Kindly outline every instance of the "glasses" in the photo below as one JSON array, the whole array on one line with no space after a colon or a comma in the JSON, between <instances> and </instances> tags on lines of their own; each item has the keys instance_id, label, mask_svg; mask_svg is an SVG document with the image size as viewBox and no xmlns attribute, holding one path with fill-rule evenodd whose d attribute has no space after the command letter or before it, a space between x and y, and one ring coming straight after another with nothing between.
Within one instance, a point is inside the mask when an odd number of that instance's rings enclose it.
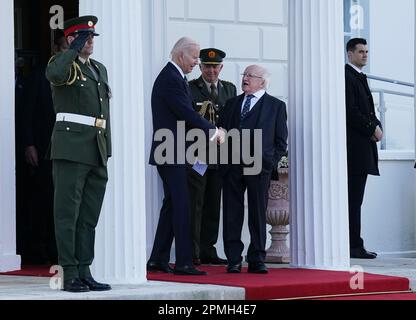
<instances>
[{"instance_id":1,"label":"glasses","mask_svg":"<svg viewBox=\"0 0 416 320\"><path fill-rule=\"evenodd\" d=\"M246 73L242 73L241 76L251 78L263 79L263 77L255 75L256 74Z\"/></svg>"}]
</instances>

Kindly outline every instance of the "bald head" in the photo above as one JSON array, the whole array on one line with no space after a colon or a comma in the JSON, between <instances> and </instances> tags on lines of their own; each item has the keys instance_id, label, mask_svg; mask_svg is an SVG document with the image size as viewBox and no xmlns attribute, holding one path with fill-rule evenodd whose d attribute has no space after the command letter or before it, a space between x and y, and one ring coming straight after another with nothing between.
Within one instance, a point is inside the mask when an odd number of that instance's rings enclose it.
<instances>
[{"instance_id":1,"label":"bald head","mask_svg":"<svg viewBox=\"0 0 416 320\"><path fill-rule=\"evenodd\" d=\"M257 65L251 65L246 68L243 76L242 83L242 90L248 95L253 94L263 89L266 90L269 83L269 79L270 75L267 69L261 66Z\"/></svg>"},{"instance_id":2,"label":"bald head","mask_svg":"<svg viewBox=\"0 0 416 320\"><path fill-rule=\"evenodd\" d=\"M171 53L172 60L180 67L185 74L191 73L194 67L198 65L200 52L200 46L197 42L192 39L187 37L183 37L177 41L172 50Z\"/></svg>"}]
</instances>

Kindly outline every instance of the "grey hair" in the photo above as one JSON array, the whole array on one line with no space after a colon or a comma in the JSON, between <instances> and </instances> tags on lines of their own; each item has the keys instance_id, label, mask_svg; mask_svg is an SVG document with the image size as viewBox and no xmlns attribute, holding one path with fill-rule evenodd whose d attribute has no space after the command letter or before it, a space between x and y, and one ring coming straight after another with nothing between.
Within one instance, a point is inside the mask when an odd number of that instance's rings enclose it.
<instances>
[{"instance_id":1,"label":"grey hair","mask_svg":"<svg viewBox=\"0 0 416 320\"><path fill-rule=\"evenodd\" d=\"M171 52L171 57L174 58L178 56L179 54L184 53L188 53L188 52L191 47L196 47L194 46L200 47L200 45L194 40L188 37L183 37L179 39L174 46Z\"/></svg>"},{"instance_id":2,"label":"grey hair","mask_svg":"<svg viewBox=\"0 0 416 320\"><path fill-rule=\"evenodd\" d=\"M258 69L260 74L257 75L260 76L261 76L264 81L264 89L268 90L267 89L269 88L271 75L269 71L264 67L259 65L252 65L246 68L253 67L254 67Z\"/></svg>"}]
</instances>

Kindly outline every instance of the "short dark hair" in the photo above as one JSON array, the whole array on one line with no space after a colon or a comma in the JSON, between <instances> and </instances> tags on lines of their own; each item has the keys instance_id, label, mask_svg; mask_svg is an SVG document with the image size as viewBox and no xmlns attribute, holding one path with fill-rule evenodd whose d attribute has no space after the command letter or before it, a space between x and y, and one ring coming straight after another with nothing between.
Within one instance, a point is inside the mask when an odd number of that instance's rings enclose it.
<instances>
[{"instance_id":1,"label":"short dark hair","mask_svg":"<svg viewBox=\"0 0 416 320\"><path fill-rule=\"evenodd\" d=\"M367 45L367 43L366 39L360 38L354 38L350 40L349 40L346 47L347 52L351 51L355 51L357 45L361 44L363 45Z\"/></svg>"}]
</instances>

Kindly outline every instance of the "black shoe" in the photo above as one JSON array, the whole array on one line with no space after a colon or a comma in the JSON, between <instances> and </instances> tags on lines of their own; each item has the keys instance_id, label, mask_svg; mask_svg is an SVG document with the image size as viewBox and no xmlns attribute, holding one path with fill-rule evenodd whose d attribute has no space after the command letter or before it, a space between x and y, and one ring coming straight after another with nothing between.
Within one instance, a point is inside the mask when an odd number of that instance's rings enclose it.
<instances>
[{"instance_id":1,"label":"black shoe","mask_svg":"<svg viewBox=\"0 0 416 320\"><path fill-rule=\"evenodd\" d=\"M268 270L264 263L260 262L258 263L249 263L248 269L248 273L263 274L267 274L268 272Z\"/></svg>"},{"instance_id":2,"label":"black shoe","mask_svg":"<svg viewBox=\"0 0 416 320\"><path fill-rule=\"evenodd\" d=\"M86 277L88 278L80 278L80 280L84 285L88 286L89 290L92 291L107 291L112 289L110 285L108 284L100 283L96 281L91 277Z\"/></svg>"},{"instance_id":3,"label":"black shoe","mask_svg":"<svg viewBox=\"0 0 416 320\"><path fill-rule=\"evenodd\" d=\"M193 265L196 266L200 266L201 264L201 259L192 259Z\"/></svg>"},{"instance_id":4,"label":"black shoe","mask_svg":"<svg viewBox=\"0 0 416 320\"><path fill-rule=\"evenodd\" d=\"M160 272L169 273L173 273L173 269L168 265L170 264L165 264L157 262L149 261L147 264L147 271L150 272Z\"/></svg>"},{"instance_id":5,"label":"black shoe","mask_svg":"<svg viewBox=\"0 0 416 320\"><path fill-rule=\"evenodd\" d=\"M214 258L201 258L202 265L203 264L221 265L227 265L228 261L224 259L218 258L220 257L216 257Z\"/></svg>"},{"instance_id":6,"label":"black shoe","mask_svg":"<svg viewBox=\"0 0 416 320\"><path fill-rule=\"evenodd\" d=\"M203 275L207 275L207 272L198 270L192 266L184 266L182 267L175 267L174 272L175 275L194 275L198 276Z\"/></svg>"},{"instance_id":7,"label":"black shoe","mask_svg":"<svg viewBox=\"0 0 416 320\"><path fill-rule=\"evenodd\" d=\"M377 254L369 252L363 248L353 248L355 249L350 249L350 258L359 259L375 259L377 256Z\"/></svg>"},{"instance_id":8,"label":"black shoe","mask_svg":"<svg viewBox=\"0 0 416 320\"><path fill-rule=\"evenodd\" d=\"M241 263L237 264L229 264L227 267L227 273L229 273L234 274L241 273L242 265Z\"/></svg>"},{"instance_id":9,"label":"black shoe","mask_svg":"<svg viewBox=\"0 0 416 320\"><path fill-rule=\"evenodd\" d=\"M82 281L78 278L76 278L69 281L65 281L64 284L63 290L69 292L77 293L84 292L89 292L90 290L88 286L81 282Z\"/></svg>"}]
</instances>

